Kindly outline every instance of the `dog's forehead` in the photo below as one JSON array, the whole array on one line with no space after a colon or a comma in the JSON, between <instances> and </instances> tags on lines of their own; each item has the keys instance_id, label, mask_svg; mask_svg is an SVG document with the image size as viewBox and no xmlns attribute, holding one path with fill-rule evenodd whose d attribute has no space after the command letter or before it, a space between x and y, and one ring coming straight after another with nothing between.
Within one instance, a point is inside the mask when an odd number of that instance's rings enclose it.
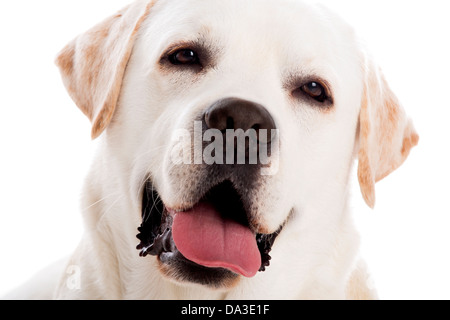
<instances>
[{"instance_id":1,"label":"dog's forehead","mask_svg":"<svg viewBox=\"0 0 450 320\"><path fill-rule=\"evenodd\" d=\"M306 60L325 56L333 57L348 33L342 26L342 21L321 7L299 0L183 0L176 1L168 0L159 0L156 4L151 20L152 29L157 29L156 33L163 36L164 47L172 42L189 41L200 39L206 39L224 46L243 49L252 48L256 51L261 50L280 53L286 60L302 58Z\"/></svg>"}]
</instances>

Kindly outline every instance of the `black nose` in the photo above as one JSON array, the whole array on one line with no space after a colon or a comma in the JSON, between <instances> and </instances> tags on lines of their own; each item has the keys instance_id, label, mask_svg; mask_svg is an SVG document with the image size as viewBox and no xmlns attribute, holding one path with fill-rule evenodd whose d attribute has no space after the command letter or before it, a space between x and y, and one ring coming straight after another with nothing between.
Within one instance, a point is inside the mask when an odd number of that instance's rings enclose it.
<instances>
[{"instance_id":1,"label":"black nose","mask_svg":"<svg viewBox=\"0 0 450 320\"><path fill-rule=\"evenodd\" d=\"M257 131L258 140L265 142L271 142L273 138L272 130L276 128L274 120L266 108L259 104L241 99L235 98L227 98L218 101L211 106L205 113L205 120L206 124L209 129L217 129L225 133L225 131L229 129L234 130L241 129L245 132L252 128ZM267 129L267 135L263 136L260 136L260 129Z\"/></svg>"}]
</instances>

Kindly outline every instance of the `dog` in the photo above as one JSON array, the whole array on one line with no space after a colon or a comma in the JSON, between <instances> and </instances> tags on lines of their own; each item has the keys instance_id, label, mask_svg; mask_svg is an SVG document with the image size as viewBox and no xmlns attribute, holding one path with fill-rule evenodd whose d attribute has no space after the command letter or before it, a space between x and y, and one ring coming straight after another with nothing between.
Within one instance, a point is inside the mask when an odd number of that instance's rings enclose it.
<instances>
[{"instance_id":1,"label":"dog","mask_svg":"<svg viewBox=\"0 0 450 320\"><path fill-rule=\"evenodd\" d=\"M353 28L326 7L297 0L178 0L138 0L70 42L59 54L56 61L68 92L78 107L92 122L92 138L99 141L99 149L85 183L82 202L85 231L78 248L61 266L59 283L47 291L58 299L378 299L376 290L369 282L368 270L359 254L359 237L349 209L349 182L355 161L362 195L368 206L375 206L375 184L395 170L404 162L419 139L412 122ZM28 288L30 296L42 289Z\"/></svg>"}]
</instances>

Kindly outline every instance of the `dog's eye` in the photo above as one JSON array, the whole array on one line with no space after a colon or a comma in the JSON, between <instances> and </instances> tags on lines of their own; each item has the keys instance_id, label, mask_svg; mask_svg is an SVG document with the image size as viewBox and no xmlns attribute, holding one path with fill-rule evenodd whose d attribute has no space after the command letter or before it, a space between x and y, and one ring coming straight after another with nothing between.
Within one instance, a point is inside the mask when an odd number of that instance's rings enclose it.
<instances>
[{"instance_id":1,"label":"dog's eye","mask_svg":"<svg viewBox=\"0 0 450 320\"><path fill-rule=\"evenodd\" d=\"M197 53L194 51L190 49L180 49L169 55L169 61L174 65L199 65L200 63L199 57Z\"/></svg>"},{"instance_id":2,"label":"dog's eye","mask_svg":"<svg viewBox=\"0 0 450 320\"><path fill-rule=\"evenodd\" d=\"M318 82L312 81L311 81L301 87L300 90L311 98L321 103L323 103L329 99L328 95L326 90L323 85Z\"/></svg>"}]
</instances>

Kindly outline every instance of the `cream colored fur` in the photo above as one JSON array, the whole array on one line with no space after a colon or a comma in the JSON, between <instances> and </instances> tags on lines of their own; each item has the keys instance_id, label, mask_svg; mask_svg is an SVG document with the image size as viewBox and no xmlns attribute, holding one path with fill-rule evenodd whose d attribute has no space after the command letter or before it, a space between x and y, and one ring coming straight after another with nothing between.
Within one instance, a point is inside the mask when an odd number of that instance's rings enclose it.
<instances>
[{"instance_id":1,"label":"cream colored fur","mask_svg":"<svg viewBox=\"0 0 450 320\"><path fill-rule=\"evenodd\" d=\"M348 208L349 180L354 160L359 159L359 179L363 196L369 206L375 206L375 183L400 166L419 139L411 123L374 62L365 51L351 27L326 8L298 0L163 0L147 1L139 0L72 41L56 58L64 82L74 101L93 123L92 136L99 139L99 149L87 178L83 194L85 232L78 248L60 270L61 279L52 296L58 299L370 299L378 298L367 269L359 256L359 237ZM271 267L252 278L242 278L234 287L214 290L202 286L176 282L160 272L157 258L140 258L136 249L136 230L141 222L141 201L143 182L150 174L164 202L171 207L182 206L183 190L189 187L190 174L176 182L169 176L174 169L167 157L173 144L170 138L178 128L188 128L196 114L218 99L230 96L244 98L264 105L278 124L281 136L279 173L266 179L260 189L254 191L260 202L259 222L273 233L288 217L290 208L295 210L273 247ZM199 75L163 67L159 61L168 47L199 40L212 48L214 67ZM329 83L333 93L333 107L326 111L291 96L294 88L289 78L317 76ZM40 289L29 287L20 291L32 299Z\"/></svg>"}]
</instances>

